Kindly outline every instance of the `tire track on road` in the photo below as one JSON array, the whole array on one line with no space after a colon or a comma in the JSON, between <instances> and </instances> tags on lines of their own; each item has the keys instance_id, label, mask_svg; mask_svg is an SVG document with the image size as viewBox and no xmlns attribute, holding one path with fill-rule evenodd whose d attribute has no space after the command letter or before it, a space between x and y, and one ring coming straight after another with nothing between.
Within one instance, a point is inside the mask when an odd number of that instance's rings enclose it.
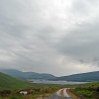
<instances>
[{"instance_id":1,"label":"tire track on road","mask_svg":"<svg viewBox=\"0 0 99 99\"><path fill-rule=\"evenodd\" d=\"M61 89L56 92L57 93L49 97L43 98L46 99L71 99L73 98L69 96L67 92L67 89L69 88L63 88L65 89Z\"/></svg>"},{"instance_id":2,"label":"tire track on road","mask_svg":"<svg viewBox=\"0 0 99 99\"><path fill-rule=\"evenodd\" d=\"M63 95L64 99L72 99L72 97L67 93L67 89L68 89L70 88L67 88L63 89Z\"/></svg>"}]
</instances>

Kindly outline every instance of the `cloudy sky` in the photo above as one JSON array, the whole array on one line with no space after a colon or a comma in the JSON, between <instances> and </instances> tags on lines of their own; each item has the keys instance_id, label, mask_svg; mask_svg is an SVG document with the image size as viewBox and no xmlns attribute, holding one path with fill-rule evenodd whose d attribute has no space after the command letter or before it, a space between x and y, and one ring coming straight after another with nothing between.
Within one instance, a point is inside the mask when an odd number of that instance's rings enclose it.
<instances>
[{"instance_id":1,"label":"cloudy sky","mask_svg":"<svg viewBox=\"0 0 99 99\"><path fill-rule=\"evenodd\" d=\"M0 0L0 68L11 68L20 70L25 71L30 71L42 73L49 73L53 74L57 76L74 74L99 70L99 10L99 1L97 0Z\"/></svg>"}]
</instances>

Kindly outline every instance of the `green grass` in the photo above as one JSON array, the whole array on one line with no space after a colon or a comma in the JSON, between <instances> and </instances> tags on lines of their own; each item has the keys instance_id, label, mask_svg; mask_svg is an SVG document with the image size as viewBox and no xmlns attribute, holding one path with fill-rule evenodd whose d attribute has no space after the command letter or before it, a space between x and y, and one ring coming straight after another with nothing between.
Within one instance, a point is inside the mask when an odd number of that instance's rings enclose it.
<instances>
[{"instance_id":1,"label":"green grass","mask_svg":"<svg viewBox=\"0 0 99 99\"><path fill-rule=\"evenodd\" d=\"M26 87L28 86L28 82L27 81L16 78L12 77L2 73L0 73L0 90L8 89L13 90L17 88L21 88Z\"/></svg>"},{"instance_id":2,"label":"green grass","mask_svg":"<svg viewBox=\"0 0 99 99\"><path fill-rule=\"evenodd\" d=\"M2 73L0 73L0 90L6 90L4 89L14 90L18 89L22 90L20 89L33 88L39 88L52 87L60 87L58 88L65 87L75 87L78 85L63 85L49 84L33 84L25 80L24 80L17 78L12 77Z\"/></svg>"},{"instance_id":3,"label":"green grass","mask_svg":"<svg viewBox=\"0 0 99 99\"><path fill-rule=\"evenodd\" d=\"M12 77L2 73L0 73L0 88L1 92L3 90L11 90L12 93L10 95L0 96L0 99L26 99L27 96L28 98L29 99L35 99L39 96L43 96L44 97L53 93L57 91L58 89L66 87L77 87L74 85L75 86L69 85L62 85L48 84L33 84L25 80L20 79ZM30 94L26 96L24 95L17 94L18 91L18 93L22 90L27 90L25 91L30 90L28 91L32 90L33 92Z\"/></svg>"},{"instance_id":4,"label":"green grass","mask_svg":"<svg viewBox=\"0 0 99 99\"><path fill-rule=\"evenodd\" d=\"M58 90L59 89L68 87L66 88L74 88L78 86L79 85L64 85L50 84L35 84L28 82L28 81L17 78L12 77L2 73L0 73L0 88L1 92L3 90L11 90L11 94L2 96L3 95L0 95L0 99L35 99L40 96L45 97L50 95L51 94L52 94ZM32 92L31 94L25 95L21 95L18 93L22 90L29 91L31 90Z\"/></svg>"},{"instance_id":5,"label":"green grass","mask_svg":"<svg viewBox=\"0 0 99 99\"><path fill-rule=\"evenodd\" d=\"M97 87L99 87L99 82L95 82L97 83L90 83L82 85L79 85L78 88L77 86L75 90L72 90L75 92L81 96L82 96L86 99L99 99L99 92L97 92Z\"/></svg>"},{"instance_id":6,"label":"green grass","mask_svg":"<svg viewBox=\"0 0 99 99\"><path fill-rule=\"evenodd\" d=\"M46 85L48 86L44 85L43 87L39 88L37 88L38 86L35 88L27 89L29 88L25 89L21 89L23 90L27 90L25 91L29 90L33 90L32 91L30 94L26 95L21 95L18 93L12 93L14 92L13 90L11 94L2 96L1 95L0 99L36 99L37 97L42 96L44 98L45 97L49 97L47 96L51 95L59 89L63 87L64 86L56 85L58 86L54 85ZM22 90L16 90L16 92L20 92ZM27 98L27 97L28 97L29 98Z\"/></svg>"}]
</instances>

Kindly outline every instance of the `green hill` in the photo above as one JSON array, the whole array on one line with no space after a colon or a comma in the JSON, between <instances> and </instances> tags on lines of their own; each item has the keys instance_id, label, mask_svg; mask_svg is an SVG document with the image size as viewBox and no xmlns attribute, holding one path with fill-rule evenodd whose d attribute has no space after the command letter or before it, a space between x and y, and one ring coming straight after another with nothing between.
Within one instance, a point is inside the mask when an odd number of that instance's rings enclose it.
<instances>
[{"instance_id":1,"label":"green hill","mask_svg":"<svg viewBox=\"0 0 99 99\"><path fill-rule=\"evenodd\" d=\"M45 73L41 73L40 75L40 73L32 72L23 72L18 70L12 69L1 69L0 72L4 73L11 76L24 79L55 79L55 76L50 74Z\"/></svg>"},{"instance_id":2,"label":"green hill","mask_svg":"<svg viewBox=\"0 0 99 99\"><path fill-rule=\"evenodd\" d=\"M77 74L67 76L63 76L55 78L54 80L60 80L73 81L83 81L87 82L92 81L99 81L99 71L94 71L96 72L90 72Z\"/></svg>"},{"instance_id":3,"label":"green hill","mask_svg":"<svg viewBox=\"0 0 99 99\"><path fill-rule=\"evenodd\" d=\"M35 84L28 82L28 81L17 78L12 77L12 76L7 75L0 72L0 90L18 90L29 89L27 88L31 89L36 88L42 88L40 89L48 87L50 88L51 87L60 87L63 85L59 85L45 84Z\"/></svg>"},{"instance_id":4,"label":"green hill","mask_svg":"<svg viewBox=\"0 0 99 99\"><path fill-rule=\"evenodd\" d=\"M55 92L59 89L67 86L61 85L56 85L52 84L54 85L48 84L50 85L46 84L34 84L27 82L27 81L12 77L7 75L0 72L0 99L37 99L40 95L40 98L42 94L42 98L43 97L47 96L48 98L48 95ZM25 90L31 93L29 94L26 96L27 95L22 95L18 94L21 90ZM8 90L9 90L12 92L9 94L4 93Z\"/></svg>"},{"instance_id":5,"label":"green hill","mask_svg":"<svg viewBox=\"0 0 99 99\"><path fill-rule=\"evenodd\" d=\"M9 89L13 89L11 90L16 89L20 89L24 87L27 87L28 86L28 82L27 81L16 78L9 76L0 72L0 90Z\"/></svg>"}]
</instances>

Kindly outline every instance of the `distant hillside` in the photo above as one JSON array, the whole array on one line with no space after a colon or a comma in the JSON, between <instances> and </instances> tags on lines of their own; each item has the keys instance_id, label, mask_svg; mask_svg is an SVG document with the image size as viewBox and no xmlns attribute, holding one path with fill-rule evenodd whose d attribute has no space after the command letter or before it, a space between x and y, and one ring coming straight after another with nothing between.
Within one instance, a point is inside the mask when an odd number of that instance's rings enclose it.
<instances>
[{"instance_id":1,"label":"distant hillside","mask_svg":"<svg viewBox=\"0 0 99 99\"><path fill-rule=\"evenodd\" d=\"M84 73L76 74L68 76L63 76L55 78L54 80L60 80L73 81L99 81L99 71L94 71L96 72L92 72Z\"/></svg>"},{"instance_id":2,"label":"distant hillside","mask_svg":"<svg viewBox=\"0 0 99 99\"><path fill-rule=\"evenodd\" d=\"M33 72L22 72L17 70L11 69L3 69L1 70L0 71L1 72L7 74L11 76L25 79L55 79L56 77L50 74L43 73L41 74Z\"/></svg>"},{"instance_id":3,"label":"distant hillside","mask_svg":"<svg viewBox=\"0 0 99 99\"><path fill-rule=\"evenodd\" d=\"M1 72L11 76L24 79L44 79L59 80L74 81L86 81L84 82L89 81L99 81L99 71L84 73L77 74L66 76L56 77L50 74L43 73L39 74L41 73L29 72L22 72L17 70L11 69L4 69L0 70L0 72Z\"/></svg>"},{"instance_id":4,"label":"distant hillside","mask_svg":"<svg viewBox=\"0 0 99 99\"><path fill-rule=\"evenodd\" d=\"M7 89L13 89L22 88L22 87L27 85L28 84L27 81L16 78L9 76L0 72L0 90Z\"/></svg>"}]
</instances>

